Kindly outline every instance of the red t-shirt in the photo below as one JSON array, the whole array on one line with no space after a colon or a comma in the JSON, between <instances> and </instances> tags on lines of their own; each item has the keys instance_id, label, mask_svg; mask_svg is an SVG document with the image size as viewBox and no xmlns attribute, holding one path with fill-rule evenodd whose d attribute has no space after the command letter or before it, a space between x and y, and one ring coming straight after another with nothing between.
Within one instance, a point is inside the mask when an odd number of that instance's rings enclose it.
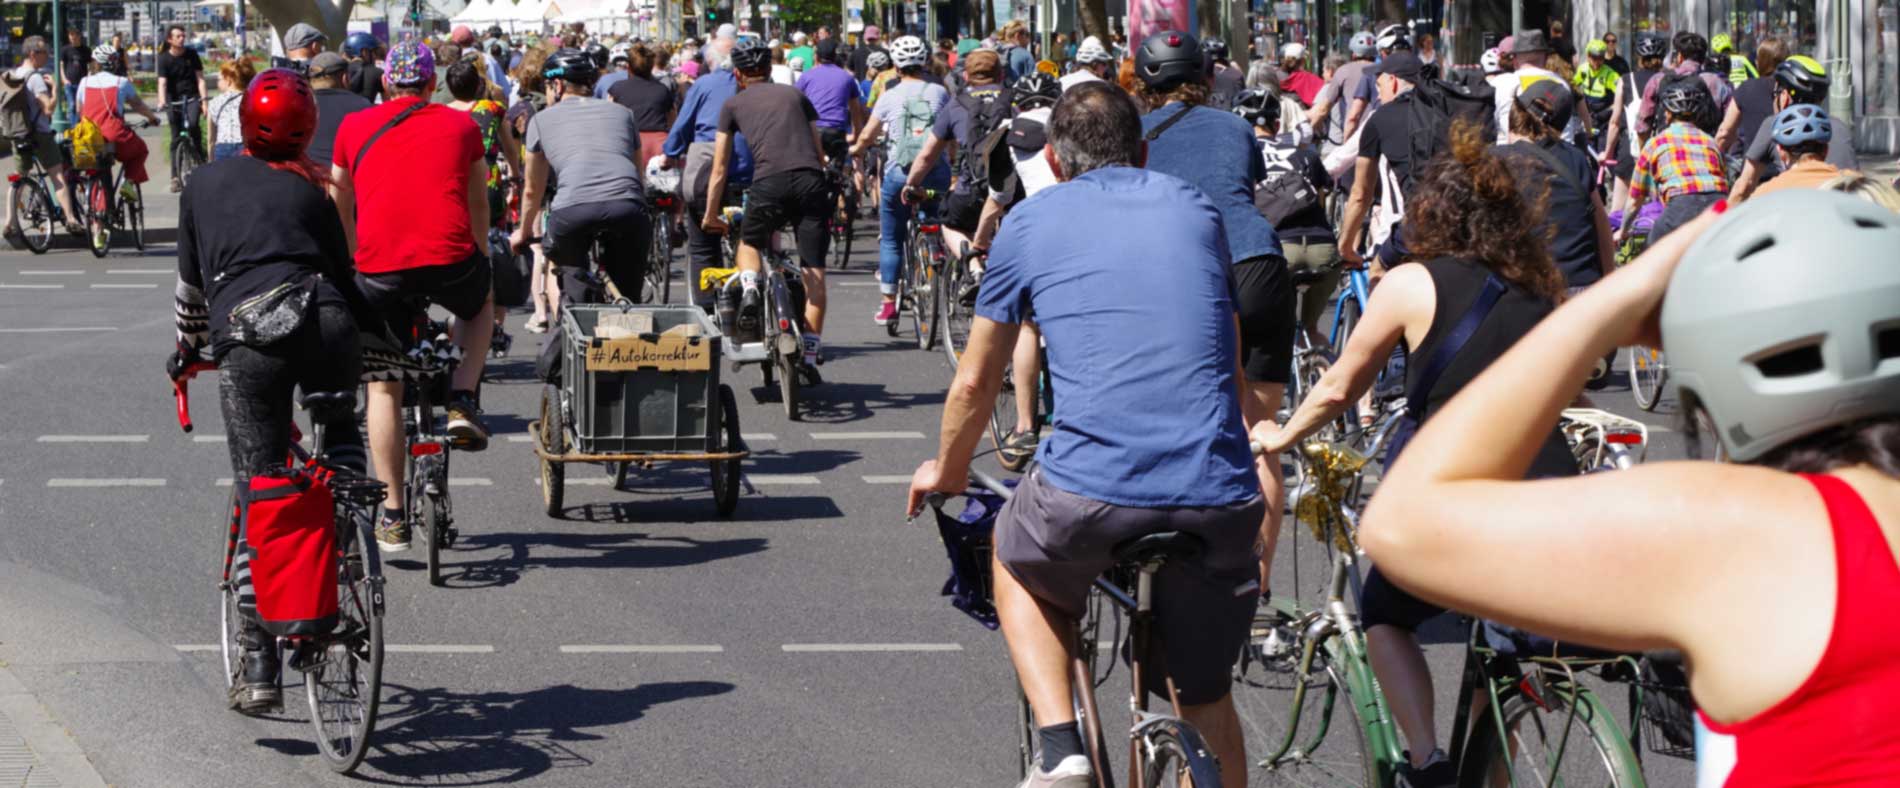
<instances>
[{"instance_id":1,"label":"red t-shirt","mask_svg":"<svg viewBox=\"0 0 1900 788\"><path fill-rule=\"evenodd\" d=\"M1285 77L1281 83L1282 89L1296 93L1302 105L1311 108L1320 90L1324 88L1326 82L1312 73L1301 70L1293 72Z\"/></svg>"},{"instance_id":2,"label":"red t-shirt","mask_svg":"<svg viewBox=\"0 0 1900 788\"><path fill-rule=\"evenodd\" d=\"M350 114L337 130L333 163L349 172L354 186L357 242L355 260L358 271L374 274L461 262L477 252L469 222L468 179L471 166L485 157L480 131L469 115L435 103L418 110L377 138L358 171L351 168L362 145L393 116L423 99L405 97Z\"/></svg>"}]
</instances>

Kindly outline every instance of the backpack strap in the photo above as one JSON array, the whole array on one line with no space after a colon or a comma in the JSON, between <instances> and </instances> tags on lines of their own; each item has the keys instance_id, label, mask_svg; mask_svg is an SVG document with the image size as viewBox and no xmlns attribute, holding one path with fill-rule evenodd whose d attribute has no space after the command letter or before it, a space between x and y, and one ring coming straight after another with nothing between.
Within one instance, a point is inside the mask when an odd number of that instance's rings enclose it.
<instances>
[{"instance_id":1,"label":"backpack strap","mask_svg":"<svg viewBox=\"0 0 1900 788\"><path fill-rule=\"evenodd\" d=\"M1526 148L1552 170L1568 186L1587 197L1590 193L1560 161L1540 144L1533 142L1529 142Z\"/></svg>"},{"instance_id":2,"label":"backpack strap","mask_svg":"<svg viewBox=\"0 0 1900 788\"><path fill-rule=\"evenodd\" d=\"M1154 141L1173 125L1198 106L1191 104L1184 104L1182 108L1175 114L1164 120L1144 135L1144 141L1151 143Z\"/></svg>"},{"instance_id":3,"label":"backpack strap","mask_svg":"<svg viewBox=\"0 0 1900 788\"><path fill-rule=\"evenodd\" d=\"M353 161L350 172L353 178L360 170L360 164L375 141L392 128L429 104L428 100L422 100L399 112L375 131L363 144Z\"/></svg>"},{"instance_id":4,"label":"backpack strap","mask_svg":"<svg viewBox=\"0 0 1900 788\"><path fill-rule=\"evenodd\" d=\"M1477 328L1492 310L1507 288L1503 281L1491 272L1486 278L1483 289L1477 298L1453 326L1427 363L1416 382L1407 392L1406 414L1416 423L1422 420L1421 412L1427 397L1448 366L1469 341Z\"/></svg>"}]
</instances>

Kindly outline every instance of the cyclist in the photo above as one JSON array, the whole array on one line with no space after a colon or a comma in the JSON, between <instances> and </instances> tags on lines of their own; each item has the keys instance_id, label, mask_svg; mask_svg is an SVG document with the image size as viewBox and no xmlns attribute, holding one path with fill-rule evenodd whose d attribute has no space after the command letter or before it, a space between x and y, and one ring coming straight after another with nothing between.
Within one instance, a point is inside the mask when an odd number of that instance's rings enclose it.
<instances>
[{"instance_id":1,"label":"cyclist","mask_svg":"<svg viewBox=\"0 0 1900 788\"><path fill-rule=\"evenodd\" d=\"M1786 44L1779 38L1771 36L1764 39L1757 48L1756 61L1764 73L1746 80L1735 87L1734 99L1727 110L1716 135L1717 141L1727 156L1731 175L1738 176L1744 160L1744 155L1764 121L1773 117L1781 109L1776 104L1777 82L1774 75L1781 63L1787 59L1789 53Z\"/></svg>"},{"instance_id":2,"label":"cyclist","mask_svg":"<svg viewBox=\"0 0 1900 788\"><path fill-rule=\"evenodd\" d=\"M1405 229L1407 245L1423 263L1401 264L1386 273L1342 353L1282 427L1265 420L1253 428L1254 439L1271 451L1292 448L1339 416L1372 386L1395 346L1402 342L1414 358L1432 361L1407 365L1408 426L1430 421L1444 404L1544 317L1564 292L1564 279L1552 263L1534 201L1525 199L1506 160L1488 151L1488 142L1474 126L1459 126L1450 151L1423 168ZM1412 786L1451 785L1457 771L1437 744L1431 676L1414 633L1420 624L1444 611L1409 595L1386 579L1380 564L1366 580L1362 609L1370 662L1410 749L1402 772ZM1552 419L1537 433L1522 436L1532 473L1546 476L1575 474L1577 467Z\"/></svg>"},{"instance_id":3,"label":"cyclist","mask_svg":"<svg viewBox=\"0 0 1900 788\"><path fill-rule=\"evenodd\" d=\"M894 41L889 54L901 79L877 99L871 114L849 152L855 159L882 137L888 138L888 153L879 202L880 232L879 282L882 301L873 321L884 326L896 319L896 285L911 215L911 206L900 198L909 167L921 152L936 116L950 100L946 89L924 80L929 54L925 42L914 36L903 36ZM947 189L950 174L947 164L938 163L920 183L923 188L939 191Z\"/></svg>"},{"instance_id":4,"label":"cyclist","mask_svg":"<svg viewBox=\"0 0 1900 788\"><path fill-rule=\"evenodd\" d=\"M504 118L516 140L525 136L528 123L537 111L546 106L545 81L541 74L549 49L536 47L526 52L514 70L515 97ZM528 245L533 258L530 291L534 311L523 326L530 333L545 333L552 319L558 317L560 298L558 276L552 271L540 240L535 240ZM518 146L511 154L509 165L512 173L522 172ZM520 185L518 180L514 183L518 200Z\"/></svg>"},{"instance_id":5,"label":"cyclist","mask_svg":"<svg viewBox=\"0 0 1900 788\"><path fill-rule=\"evenodd\" d=\"M626 51L627 77L613 85L607 92L610 99L633 112L640 135L642 157L660 156L664 147L666 134L672 123L676 92L662 79L656 79L653 72L660 58L646 44L635 44Z\"/></svg>"},{"instance_id":6,"label":"cyclist","mask_svg":"<svg viewBox=\"0 0 1900 788\"><path fill-rule=\"evenodd\" d=\"M1508 125L1515 97L1521 84L1532 77L1563 80L1560 76L1544 67L1549 58L1550 47L1542 31L1527 30L1510 37L1512 64L1509 73L1490 83L1494 87L1498 144L1508 143ZM1568 142L1575 142L1573 131L1578 127L1574 122L1571 127L1564 129L1562 137Z\"/></svg>"},{"instance_id":7,"label":"cyclist","mask_svg":"<svg viewBox=\"0 0 1900 788\"><path fill-rule=\"evenodd\" d=\"M1755 190L1757 196L1785 189L1815 189L1832 180L1843 172L1826 161L1832 138L1831 118L1823 108L1808 104L1796 104L1785 109L1777 115L1772 135L1785 167L1780 176Z\"/></svg>"},{"instance_id":8,"label":"cyclist","mask_svg":"<svg viewBox=\"0 0 1900 788\"><path fill-rule=\"evenodd\" d=\"M1725 115L1732 100L1733 88L1726 76L1709 73L1704 69L1703 63L1708 54L1708 41L1700 35L1689 31L1678 31L1671 40L1676 62L1662 77L1651 81L1644 91L1637 118L1639 125L1653 134L1668 125L1667 113L1658 114L1662 89L1688 80L1678 78L1691 77L1703 84L1712 103L1705 109L1716 121L1710 121L1706 118L1696 118L1698 125L1706 126L1705 131L1715 133L1721 117Z\"/></svg>"},{"instance_id":9,"label":"cyclist","mask_svg":"<svg viewBox=\"0 0 1900 788\"><path fill-rule=\"evenodd\" d=\"M1293 292L1282 247L1274 229L1254 206L1255 186L1266 177L1264 158L1256 148L1251 125L1228 111L1205 107L1212 89L1209 62L1200 43L1183 31L1163 31L1147 37L1136 52L1136 70L1142 81L1144 99L1153 110L1142 118L1148 169L1181 178L1201 190L1221 213L1231 259L1232 305L1237 315L1246 396L1242 400L1242 413L1247 425L1271 418L1279 409L1291 371L1295 322ZM1283 488L1277 457L1269 456L1261 463L1260 482L1268 503L1259 526L1262 546L1258 571L1263 588L1278 536Z\"/></svg>"},{"instance_id":10,"label":"cyclist","mask_svg":"<svg viewBox=\"0 0 1900 788\"><path fill-rule=\"evenodd\" d=\"M203 116L208 108L204 104L205 90L202 62L197 52L186 45L187 31L181 24L168 27L166 48L158 54L156 64L158 101L168 112L167 152L175 150L178 138L187 118ZM191 144L204 153L203 122L191 126ZM171 162L172 173L170 191L177 194L182 187L175 158Z\"/></svg>"},{"instance_id":11,"label":"cyclist","mask_svg":"<svg viewBox=\"0 0 1900 788\"><path fill-rule=\"evenodd\" d=\"M384 73L388 102L349 115L338 130L331 172L331 191L347 237L353 245L358 288L398 336L407 336L415 299L427 299L454 314L453 339L465 354L451 375L446 413L450 445L470 452L485 449L489 436L480 418L479 385L492 334L492 273L486 252L488 205L485 185L488 169L479 132L466 115L427 100L437 82L433 52L418 43L406 40L391 48ZM401 411L403 381L398 370L367 370L371 376L395 378L367 381L367 424L377 478L388 486L376 533L379 549L387 553L409 549L410 534L402 499L405 450Z\"/></svg>"},{"instance_id":12,"label":"cyclist","mask_svg":"<svg viewBox=\"0 0 1900 788\"><path fill-rule=\"evenodd\" d=\"M245 488L248 478L283 468L290 444L294 387L306 393L352 391L360 378L359 330L365 305L352 284L348 246L336 213L324 191L328 170L305 156L305 146L318 118L317 103L302 76L285 68L259 73L246 92L241 112L247 154L210 163L194 174L180 198L175 313L178 346L167 366L174 378L206 354L221 365L220 398L235 486ZM250 715L280 706L279 657L274 638L264 632L250 609L239 626L243 660L229 697L230 707ZM365 466L361 433L350 413L325 426L330 462L361 472ZM250 599L247 550L239 550L234 575L241 583L240 597ZM294 295L273 301L268 294L284 290Z\"/></svg>"},{"instance_id":13,"label":"cyclist","mask_svg":"<svg viewBox=\"0 0 1900 788\"><path fill-rule=\"evenodd\" d=\"M818 112L800 90L771 81L771 48L754 38L741 39L732 49L732 64L739 77L739 92L721 107L709 184L710 192L724 191L736 133L745 133L755 157L754 180L747 194L741 241L735 257L742 288L739 318L742 332L757 331L762 301L758 281L762 268L760 250L771 244L774 234L789 225L795 231L806 297L801 372L807 381L816 384L826 301L824 269L829 238L828 222L835 200L824 172L825 158L817 124ZM707 205L702 222L708 232L723 233L726 228L717 206Z\"/></svg>"},{"instance_id":14,"label":"cyclist","mask_svg":"<svg viewBox=\"0 0 1900 788\"><path fill-rule=\"evenodd\" d=\"M1600 39L1589 41L1585 48L1586 62L1577 69L1572 79L1571 86L1583 112L1572 115L1583 120L1590 134L1587 143L1578 147L1592 147L1597 150L1607 151L1608 131L1614 108L1617 83L1621 77L1607 64L1608 44Z\"/></svg>"},{"instance_id":15,"label":"cyclist","mask_svg":"<svg viewBox=\"0 0 1900 788\"><path fill-rule=\"evenodd\" d=\"M125 122L125 113L128 109L141 115L152 125L158 125L160 119L140 98L132 81L112 70L124 62L116 48L108 43L94 49L90 75L80 82L77 94L78 113L95 125L106 142L115 146L114 158L123 166L128 186L122 197L130 198L134 193L128 184L141 184L149 180L145 165L150 153L145 143Z\"/></svg>"},{"instance_id":16,"label":"cyclist","mask_svg":"<svg viewBox=\"0 0 1900 788\"><path fill-rule=\"evenodd\" d=\"M1900 462L1900 372L1879 340L1900 313L1900 272L1890 263L1900 236L1900 216L1853 197L1822 192L1775 195L1702 217L1647 252L1625 270L1556 310L1441 410L1388 472L1363 519L1361 543L1395 582L1433 601L1568 641L1624 651L1676 649L1693 668L1699 785L1873 785L1889 783L1900 742L1880 700L1900 695L1900 649L1888 621L1900 598ZM1734 464L1671 462L1565 480L1521 481L1533 441L1541 441L1586 372L1604 352L1631 345L1664 346L1687 413L1719 426L1701 439L1716 441Z\"/></svg>"},{"instance_id":17,"label":"cyclist","mask_svg":"<svg viewBox=\"0 0 1900 788\"><path fill-rule=\"evenodd\" d=\"M884 90L899 79L897 71L892 67L888 50L879 49L872 52L867 58L866 62L871 74L867 81L871 84L868 94L869 104L874 106L881 97Z\"/></svg>"},{"instance_id":18,"label":"cyclist","mask_svg":"<svg viewBox=\"0 0 1900 788\"><path fill-rule=\"evenodd\" d=\"M1000 56L989 50L976 50L963 60L968 85L938 114L923 148L909 169L901 197L907 202L917 204L921 185L938 163L940 154L946 151L955 164L953 185L943 203L941 222L945 248L952 254L960 254L968 247L988 195L988 184L976 176L978 144L1011 118L1012 106L1009 94L999 83L1003 68Z\"/></svg>"},{"instance_id":19,"label":"cyclist","mask_svg":"<svg viewBox=\"0 0 1900 788\"><path fill-rule=\"evenodd\" d=\"M1351 95L1374 62L1377 54L1376 40L1371 33L1362 31L1353 35L1349 42L1350 61L1334 69L1308 112L1307 120L1315 130L1326 130L1321 152L1330 154L1333 148L1354 145L1346 113L1351 103Z\"/></svg>"},{"instance_id":20,"label":"cyclist","mask_svg":"<svg viewBox=\"0 0 1900 788\"><path fill-rule=\"evenodd\" d=\"M827 37L815 47L816 66L802 73L795 86L811 103L818 113L817 124L826 157L835 165L842 165L848 158L851 137L863 124L865 111L857 84L848 71L838 65L838 41Z\"/></svg>"},{"instance_id":21,"label":"cyclist","mask_svg":"<svg viewBox=\"0 0 1900 788\"><path fill-rule=\"evenodd\" d=\"M1754 64L1737 52L1730 35L1726 33L1716 33L1711 40L1711 48L1715 56L1711 60L1712 65L1720 66L1726 60L1726 76L1733 85L1739 86L1747 80L1760 76Z\"/></svg>"},{"instance_id":22,"label":"cyclist","mask_svg":"<svg viewBox=\"0 0 1900 788\"><path fill-rule=\"evenodd\" d=\"M319 107L318 124L307 151L313 160L328 163L333 157L336 134L344 118L353 113L371 107L371 102L360 95L342 87L342 80L347 70L347 62L339 53L323 52L310 60L307 74Z\"/></svg>"},{"instance_id":23,"label":"cyclist","mask_svg":"<svg viewBox=\"0 0 1900 788\"><path fill-rule=\"evenodd\" d=\"M1139 112L1123 90L1091 82L1065 92L1049 121L1050 156L1061 183L1021 203L996 240L969 341L945 406L940 449L913 475L908 505L914 515L929 492L961 493L1021 322L1032 313L1045 332L1055 389L1092 392L1087 396L1057 396L1053 433L996 523L995 600L1019 680L1034 714L1040 757L1023 786L1075 788L1093 784L1072 705L1068 652L1093 579L1112 565L1112 546L1164 529L1192 533L1206 542L1199 556L1172 561L1155 579L1156 623L1168 670L1149 673L1145 690L1167 696L1170 678L1186 717L1210 743L1227 784L1243 785L1247 769L1244 742L1229 692L1233 668L1259 596L1252 546L1265 511L1240 419L1238 351L1222 212L1197 187L1172 176L1144 169Z\"/></svg>"},{"instance_id":24,"label":"cyclist","mask_svg":"<svg viewBox=\"0 0 1900 788\"><path fill-rule=\"evenodd\" d=\"M1254 207L1273 224L1291 270L1331 271L1312 283L1304 295L1298 321L1300 328L1317 337L1318 324L1340 280L1338 242L1325 208L1325 198L1334 185L1310 140L1300 140L1298 133L1282 132L1283 103L1270 91L1244 91L1237 101L1233 112L1251 124L1267 174L1254 192Z\"/></svg>"},{"instance_id":25,"label":"cyclist","mask_svg":"<svg viewBox=\"0 0 1900 788\"><path fill-rule=\"evenodd\" d=\"M1223 110L1231 109L1235 98L1244 89L1245 73L1228 58L1227 43L1216 37L1206 39L1203 43L1204 53L1212 65L1211 86L1209 106Z\"/></svg>"},{"instance_id":26,"label":"cyclist","mask_svg":"<svg viewBox=\"0 0 1900 788\"><path fill-rule=\"evenodd\" d=\"M1796 55L1781 62L1773 73L1777 86L1774 108L1777 113L1794 104L1825 105L1830 83L1826 70L1819 62L1808 56ZM1774 153L1772 128L1775 118L1771 116L1764 120L1748 146L1742 171L1729 194L1732 202L1746 198L1762 180L1773 176ZM1829 145L1826 162L1842 170L1860 169L1857 157L1852 144ZM1830 116L1831 138L1845 141L1854 139L1851 127L1839 118Z\"/></svg>"},{"instance_id":27,"label":"cyclist","mask_svg":"<svg viewBox=\"0 0 1900 788\"><path fill-rule=\"evenodd\" d=\"M1076 65L1074 70L1060 78L1061 87L1065 89L1089 81L1103 81L1109 79L1114 65L1114 58L1103 46L1099 38L1095 36L1088 36L1077 46L1073 59Z\"/></svg>"},{"instance_id":28,"label":"cyclist","mask_svg":"<svg viewBox=\"0 0 1900 788\"><path fill-rule=\"evenodd\" d=\"M639 131L632 114L612 102L593 98L593 88L599 72L593 58L581 50L561 49L548 56L543 69L549 104L529 121L524 141L524 185L521 222L512 235L514 248L525 248L539 217L550 177L560 186L547 202L546 227L542 239L546 256L560 270L562 303L581 304L589 288L591 250L597 242L601 250L598 262L622 297L640 303L652 230L641 175ZM557 332L544 349L538 369L545 376L558 372L561 347Z\"/></svg>"},{"instance_id":29,"label":"cyclist","mask_svg":"<svg viewBox=\"0 0 1900 788\"><path fill-rule=\"evenodd\" d=\"M383 47L380 41L368 32L352 32L345 40L344 53L350 60L346 77L347 88L373 103L384 98L382 79L382 70L378 64L378 57Z\"/></svg>"},{"instance_id":30,"label":"cyclist","mask_svg":"<svg viewBox=\"0 0 1900 788\"><path fill-rule=\"evenodd\" d=\"M663 150L670 168L682 168L682 185L686 217L700 217L711 205L715 211L720 207L739 204L745 185L751 181L753 163L750 150L741 135L734 140L734 157L728 167L728 184L724 194L707 193L708 177L721 108L737 91L737 81L729 67L726 39L714 39L702 52L712 70L695 80L684 96ZM721 266L721 250L718 237L705 232L697 221L686 221L689 265L687 280L694 289L696 303L709 309L714 305L712 292L697 289L700 268Z\"/></svg>"},{"instance_id":31,"label":"cyclist","mask_svg":"<svg viewBox=\"0 0 1900 788\"><path fill-rule=\"evenodd\" d=\"M996 35L997 50L1002 57L1007 77L1012 83L1032 71L1037 70L1036 59L1031 50L1031 36L1027 24L1018 18L1004 25Z\"/></svg>"},{"instance_id":32,"label":"cyclist","mask_svg":"<svg viewBox=\"0 0 1900 788\"><path fill-rule=\"evenodd\" d=\"M881 32L876 25L865 26L861 36L861 43L853 52L849 62L854 77L861 80L869 78L883 70L869 60L873 53L884 53L888 59L888 51L880 44Z\"/></svg>"},{"instance_id":33,"label":"cyclist","mask_svg":"<svg viewBox=\"0 0 1900 788\"><path fill-rule=\"evenodd\" d=\"M1279 61L1280 70L1282 75L1277 86L1280 90L1295 95L1303 108L1310 108L1318 98L1319 92L1325 87L1325 81L1306 69L1306 60L1307 50L1304 44L1296 42L1289 42L1281 47Z\"/></svg>"},{"instance_id":34,"label":"cyclist","mask_svg":"<svg viewBox=\"0 0 1900 788\"><path fill-rule=\"evenodd\" d=\"M1648 135L1638 122L1640 103L1648 84L1663 72L1663 59L1668 53L1668 39L1655 35L1638 36L1635 45L1637 68L1624 75L1618 84L1603 155L1611 158L1615 164L1610 168L1616 179L1612 194L1612 208L1626 217L1633 216L1627 211L1628 185L1634 173L1635 155Z\"/></svg>"},{"instance_id":35,"label":"cyclist","mask_svg":"<svg viewBox=\"0 0 1900 788\"><path fill-rule=\"evenodd\" d=\"M594 98L611 99L610 91L613 86L628 78L631 45L627 43L619 43L608 50L608 63L604 72L595 85Z\"/></svg>"},{"instance_id":36,"label":"cyclist","mask_svg":"<svg viewBox=\"0 0 1900 788\"><path fill-rule=\"evenodd\" d=\"M1512 168L1527 205L1545 198L1546 248L1572 295L1614 271L1614 247L1607 215L1598 190L1598 165L1588 152L1561 139L1560 132L1567 124L1576 104L1573 93L1557 79L1525 79L1514 102L1509 133L1511 142L1496 151Z\"/></svg>"},{"instance_id":37,"label":"cyclist","mask_svg":"<svg viewBox=\"0 0 1900 788\"><path fill-rule=\"evenodd\" d=\"M1664 211L1651 228L1647 242L1652 244L1714 204L1729 191L1723 159L1712 137L1696 124L1696 119L1708 116L1709 94L1695 80L1681 80L1662 92L1660 102L1669 124L1645 144L1637 159L1622 227L1615 242L1619 247L1633 235L1636 217L1652 191L1664 204Z\"/></svg>"},{"instance_id":38,"label":"cyclist","mask_svg":"<svg viewBox=\"0 0 1900 788\"><path fill-rule=\"evenodd\" d=\"M41 164L54 184L56 196L64 212L67 229L75 233L83 232L74 222L75 213L72 192L66 181L67 169L51 124L51 119L57 106L57 99L47 78L38 72L50 62L49 47L43 38L35 36L26 39L23 45L25 60L6 77L17 82L26 95L23 99L30 140L13 140L17 170L21 177L26 177L36 160ZM6 205L5 238L23 246L24 239L15 214L14 194L18 186L10 181Z\"/></svg>"}]
</instances>

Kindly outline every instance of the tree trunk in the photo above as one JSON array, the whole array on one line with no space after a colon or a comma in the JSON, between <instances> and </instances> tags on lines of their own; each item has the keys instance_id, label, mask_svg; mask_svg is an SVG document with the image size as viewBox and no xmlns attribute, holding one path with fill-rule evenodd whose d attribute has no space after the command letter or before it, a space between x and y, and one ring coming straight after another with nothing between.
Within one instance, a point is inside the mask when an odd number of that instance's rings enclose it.
<instances>
[{"instance_id":1,"label":"tree trunk","mask_svg":"<svg viewBox=\"0 0 1900 788\"><path fill-rule=\"evenodd\" d=\"M1106 47L1110 40L1110 31L1108 25L1105 0L1077 0L1078 21L1081 26L1084 36L1096 36Z\"/></svg>"},{"instance_id":2,"label":"tree trunk","mask_svg":"<svg viewBox=\"0 0 1900 788\"><path fill-rule=\"evenodd\" d=\"M280 42L283 32L296 23L302 22L314 26L330 38L325 49L340 50L346 33L346 23L357 0L250 0L250 4L259 11L275 30Z\"/></svg>"}]
</instances>

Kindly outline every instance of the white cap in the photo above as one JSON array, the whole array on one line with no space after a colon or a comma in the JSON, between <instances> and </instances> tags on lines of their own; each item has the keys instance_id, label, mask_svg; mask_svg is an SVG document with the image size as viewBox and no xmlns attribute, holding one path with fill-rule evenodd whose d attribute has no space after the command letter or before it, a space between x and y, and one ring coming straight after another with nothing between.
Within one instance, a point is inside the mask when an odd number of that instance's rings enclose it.
<instances>
[{"instance_id":1,"label":"white cap","mask_svg":"<svg viewBox=\"0 0 1900 788\"><path fill-rule=\"evenodd\" d=\"M1112 57L1103 46L1098 37L1088 36L1078 45L1074 58L1079 63L1086 64L1113 61Z\"/></svg>"},{"instance_id":2,"label":"white cap","mask_svg":"<svg viewBox=\"0 0 1900 788\"><path fill-rule=\"evenodd\" d=\"M1303 44L1296 42L1288 42L1282 46L1280 54L1282 59L1300 59L1305 57L1306 49Z\"/></svg>"},{"instance_id":3,"label":"white cap","mask_svg":"<svg viewBox=\"0 0 1900 788\"><path fill-rule=\"evenodd\" d=\"M807 34L801 31L792 33L791 40L795 43L804 43L807 39Z\"/></svg>"}]
</instances>

